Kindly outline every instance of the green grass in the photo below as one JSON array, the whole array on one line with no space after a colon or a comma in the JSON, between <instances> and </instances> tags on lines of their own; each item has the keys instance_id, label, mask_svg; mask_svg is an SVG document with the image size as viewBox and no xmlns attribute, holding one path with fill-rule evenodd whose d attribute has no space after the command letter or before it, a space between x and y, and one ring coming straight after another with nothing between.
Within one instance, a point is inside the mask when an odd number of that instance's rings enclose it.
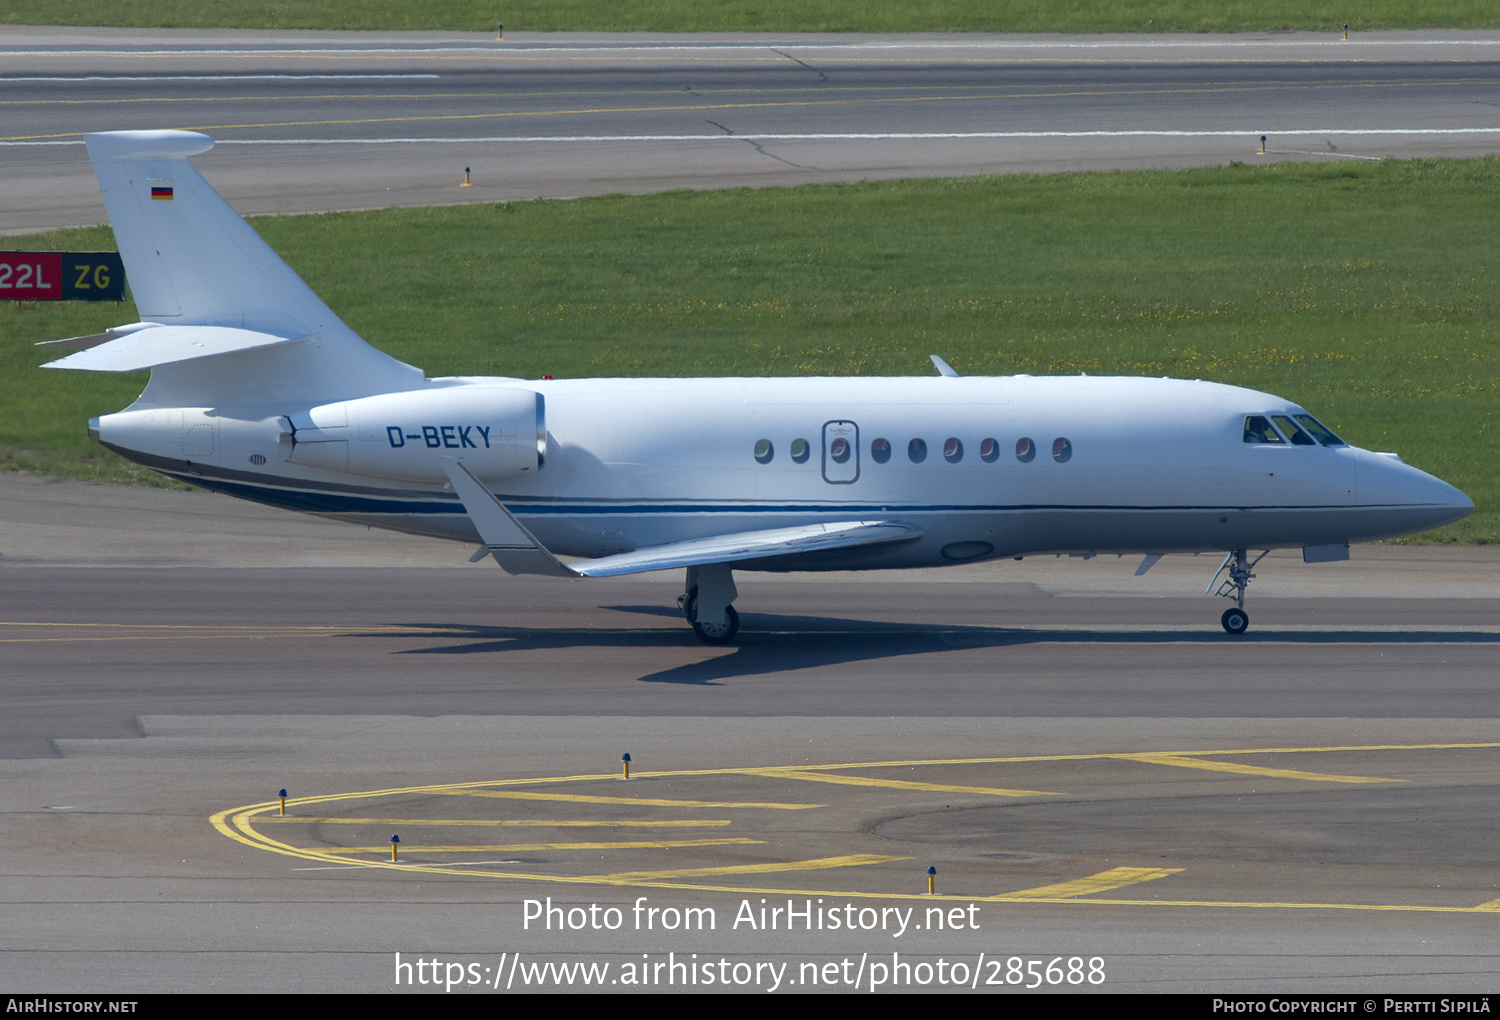
<instances>
[{"instance_id":1,"label":"green grass","mask_svg":"<svg viewBox=\"0 0 1500 1020\"><path fill-rule=\"evenodd\" d=\"M1495 385L1500 377L1500 159L1242 166L1192 170L992 177L639 196L259 219L256 228L354 328L383 349L434 374L511 374L523 376L931 374L927 355L938 352L964 374L1135 374L1210 379L1270 391L1301 403L1356 445L1391 451L1465 489L1480 507L1474 518L1436 534L1436 541L1500 542L1500 448ZM130 306L0 307L0 445L12 466L106 477L125 468L87 443L83 421L131 402L142 379L34 370L48 356L26 344L133 320ZM13 247L108 248L107 232L66 232L15 240Z\"/></svg>"},{"instance_id":2,"label":"green grass","mask_svg":"<svg viewBox=\"0 0 1500 1020\"><path fill-rule=\"evenodd\" d=\"M0 24L194 28L441 30L493 33L497 21L505 24L507 32L560 30L684 32L761 31L790 32L1218 32L1299 29L1334 32L1347 21L1353 31L1425 28L1490 28L1500 25L1500 8L1491 0L1363 0L1358 4L1325 0L916 0L550 0L508 0L498 3L457 0L441 4L417 4L404 0L70 0L9 0L0 13Z\"/></svg>"}]
</instances>

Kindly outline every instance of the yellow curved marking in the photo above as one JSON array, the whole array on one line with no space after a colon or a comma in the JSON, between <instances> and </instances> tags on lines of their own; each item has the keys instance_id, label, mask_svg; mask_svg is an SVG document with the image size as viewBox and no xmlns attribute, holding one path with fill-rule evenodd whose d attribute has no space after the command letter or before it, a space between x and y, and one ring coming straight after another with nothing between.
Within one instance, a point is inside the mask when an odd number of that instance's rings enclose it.
<instances>
[{"instance_id":1,"label":"yellow curved marking","mask_svg":"<svg viewBox=\"0 0 1500 1020\"><path fill-rule=\"evenodd\" d=\"M1061 900L1119 888L1154 880L1178 873L1185 869L1159 868L1138 868L1120 867L1079 879L991 897L991 900L1027 899L1032 900Z\"/></svg>"},{"instance_id":2,"label":"yellow curved marking","mask_svg":"<svg viewBox=\"0 0 1500 1020\"><path fill-rule=\"evenodd\" d=\"M1500 742L1455 743L1361 745L1341 745L1302 747L1172 750L1149 752L1100 752L1020 756L953 758L850 762L815 765L782 766L785 770L798 772L880 768L1052 762L1059 761L1086 761L1116 759L1139 753L1183 757L1383 751L1422 750L1476 749L1500 748ZM763 766L719 769L685 770L650 774L662 777L732 774L755 774L766 770Z\"/></svg>"},{"instance_id":3,"label":"yellow curved marking","mask_svg":"<svg viewBox=\"0 0 1500 1020\"><path fill-rule=\"evenodd\" d=\"M1269 768L1237 763L1228 763L1202 760L1198 758L1171 754L1127 754L1114 756L1118 759L1147 763L1273 778L1282 778L1312 781L1359 784L1366 783L1389 783L1404 782L1407 780L1318 773L1295 770Z\"/></svg>"},{"instance_id":4,"label":"yellow curved marking","mask_svg":"<svg viewBox=\"0 0 1500 1020\"><path fill-rule=\"evenodd\" d=\"M738 874L756 874L808 870L819 870L894 862L911 859L906 857L866 854L856 854L800 861L653 871L641 871L592 876L593 880L629 884L675 878Z\"/></svg>"},{"instance_id":5,"label":"yellow curved marking","mask_svg":"<svg viewBox=\"0 0 1500 1020\"><path fill-rule=\"evenodd\" d=\"M547 849L568 850L585 850L675 848L740 844L762 844L766 841L742 837L731 838L667 841L575 842L536 843L500 845L429 845L399 844L400 853L449 853L538 851ZM379 853L389 854L390 844L379 846L326 848L323 853L335 855Z\"/></svg>"},{"instance_id":6,"label":"yellow curved marking","mask_svg":"<svg viewBox=\"0 0 1500 1020\"><path fill-rule=\"evenodd\" d=\"M615 804L633 806L764 809L781 810L800 810L825 807L820 804L798 803L712 801L598 796L510 791L461 790L450 791L453 795L525 800L572 802L579 803ZM671 773L659 773L655 775L668 775Z\"/></svg>"},{"instance_id":7,"label":"yellow curved marking","mask_svg":"<svg viewBox=\"0 0 1500 1020\"><path fill-rule=\"evenodd\" d=\"M1114 899L1096 898L1094 893L1169 876L1183 870L1166 868L1117 868L1078 880L988 896L794 888L756 888L681 881L685 878L814 870L894 862L910 858L864 855L719 867L627 872L581 876L516 872L474 871L468 868L375 861L353 861L336 851L294 847L255 831L251 822L281 820L278 801L269 801L213 814L210 822L223 834L243 844L298 858L345 866L390 868L396 870L572 885L616 885L704 892L923 901L1155 906L1262 909L1309 909L1448 913L1500 913L1500 899L1468 907L1449 907L1433 905L1220 900ZM651 774L658 777L679 776L788 774L848 769L1065 761L1197 758L1201 756L1500 748L1497 742L1456 743L1351 745L1290 748L1255 748L1127 753L1102 753L847 763L773 768L759 767L687 770ZM613 773L438 784L287 799L289 807L402 794L449 794L468 791L478 794L527 793L523 791L498 791L496 787L617 779ZM706 802L637 800L633 798L581 798L594 802L680 805ZM1298 778L1328 779L1327 774L1258 769L1254 774L1290 774ZM1332 777L1338 780L1372 781L1361 777ZM536 799L558 799L549 794L529 794ZM452 849L471 853L478 848L467 846ZM1211 768L1222 763L1201 762Z\"/></svg>"},{"instance_id":8,"label":"yellow curved marking","mask_svg":"<svg viewBox=\"0 0 1500 1020\"><path fill-rule=\"evenodd\" d=\"M767 769L752 774L773 778L792 779L833 784L910 790L914 791L959 793L1009 797L1062 796L1054 792L951 785L836 775L819 772L813 773L795 769Z\"/></svg>"}]
</instances>

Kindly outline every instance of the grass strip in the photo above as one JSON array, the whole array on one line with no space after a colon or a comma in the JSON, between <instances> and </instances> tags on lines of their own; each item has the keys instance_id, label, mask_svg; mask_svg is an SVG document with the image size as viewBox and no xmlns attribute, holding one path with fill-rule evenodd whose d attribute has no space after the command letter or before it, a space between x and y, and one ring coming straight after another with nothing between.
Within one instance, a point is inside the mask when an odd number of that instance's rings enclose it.
<instances>
[{"instance_id":1,"label":"grass strip","mask_svg":"<svg viewBox=\"0 0 1500 1020\"><path fill-rule=\"evenodd\" d=\"M1358 5L1327 0L1032 0L634 0L509 0L501 4L456 0L441 4L414 4L404 0L68 0L10 0L0 12L0 24L175 28L442 30L493 34L497 22L514 31L789 32L859 32L884 33L965 32L1030 33L1247 32L1290 29L1336 32L1347 22L1353 32L1383 29L1484 28L1500 27L1500 9L1490 0L1363 0Z\"/></svg>"}]
</instances>

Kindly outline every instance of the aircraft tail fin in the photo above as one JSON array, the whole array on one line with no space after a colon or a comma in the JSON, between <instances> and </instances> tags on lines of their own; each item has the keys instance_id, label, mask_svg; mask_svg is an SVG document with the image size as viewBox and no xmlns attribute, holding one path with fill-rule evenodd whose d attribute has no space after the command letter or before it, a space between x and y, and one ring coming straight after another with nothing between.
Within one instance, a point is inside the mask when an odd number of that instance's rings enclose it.
<instances>
[{"instance_id":1,"label":"aircraft tail fin","mask_svg":"<svg viewBox=\"0 0 1500 1020\"><path fill-rule=\"evenodd\" d=\"M256 354L244 351L222 355L223 363L208 371L208 376L220 375L241 396L258 388L286 396L289 388L318 399L332 399L407 388L420 384L422 373L372 348L350 330L189 163L187 157L205 152L215 144L208 136L194 132L161 130L96 133L85 138L141 320L172 326L214 326L303 341L301 356L289 358L284 347L278 348L275 383L254 370ZM193 386L201 388L205 374L201 365L193 368ZM174 367L166 364L161 382L170 383Z\"/></svg>"}]
</instances>

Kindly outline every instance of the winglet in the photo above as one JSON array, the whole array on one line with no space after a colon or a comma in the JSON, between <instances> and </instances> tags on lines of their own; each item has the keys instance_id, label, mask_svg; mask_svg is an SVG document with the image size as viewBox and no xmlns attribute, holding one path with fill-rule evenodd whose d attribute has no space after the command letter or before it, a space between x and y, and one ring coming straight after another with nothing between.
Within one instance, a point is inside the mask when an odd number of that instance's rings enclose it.
<instances>
[{"instance_id":1,"label":"winglet","mask_svg":"<svg viewBox=\"0 0 1500 1020\"><path fill-rule=\"evenodd\" d=\"M443 465L455 492L459 496L487 551L507 573L570 577L580 576L546 550L528 530L459 461L445 460Z\"/></svg>"}]
</instances>

